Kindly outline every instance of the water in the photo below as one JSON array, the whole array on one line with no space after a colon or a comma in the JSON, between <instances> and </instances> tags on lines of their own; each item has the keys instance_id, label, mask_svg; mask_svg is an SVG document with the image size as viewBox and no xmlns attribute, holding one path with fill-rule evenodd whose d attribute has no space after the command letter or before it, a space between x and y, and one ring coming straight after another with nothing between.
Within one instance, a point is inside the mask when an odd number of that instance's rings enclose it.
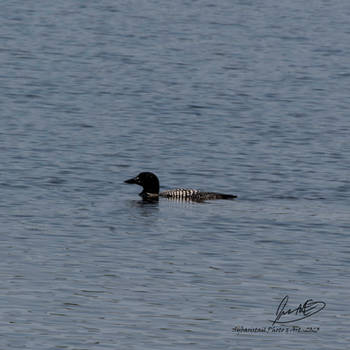
<instances>
[{"instance_id":1,"label":"water","mask_svg":"<svg viewBox=\"0 0 350 350\"><path fill-rule=\"evenodd\" d=\"M349 188L349 143L350 33L348 26L350 7L348 1L223 1L127 1L3 1L1 5L0 94L1 227L0 274L1 278L0 349L269 349L273 348L346 349L349 342ZM162 200L156 204L142 204L137 194L141 189L122 182L141 171L154 171L160 178L162 188L187 187L237 194L239 200L187 203ZM237 334L232 327L270 327L280 300L288 294L290 309L310 299L326 302L326 308L311 317L291 324L302 328L319 327L318 333L259 333Z\"/></svg>"}]
</instances>

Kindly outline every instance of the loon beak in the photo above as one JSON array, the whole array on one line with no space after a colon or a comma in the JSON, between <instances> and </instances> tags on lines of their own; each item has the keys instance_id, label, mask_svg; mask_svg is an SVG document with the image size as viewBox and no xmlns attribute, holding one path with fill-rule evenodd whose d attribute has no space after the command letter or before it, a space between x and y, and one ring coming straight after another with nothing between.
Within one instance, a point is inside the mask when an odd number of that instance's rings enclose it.
<instances>
[{"instance_id":1,"label":"loon beak","mask_svg":"<svg viewBox=\"0 0 350 350\"><path fill-rule=\"evenodd\" d=\"M129 184L138 184L137 179L138 181L137 177L133 178L123 181L126 183Z\"/></svg>"}]
</instances>

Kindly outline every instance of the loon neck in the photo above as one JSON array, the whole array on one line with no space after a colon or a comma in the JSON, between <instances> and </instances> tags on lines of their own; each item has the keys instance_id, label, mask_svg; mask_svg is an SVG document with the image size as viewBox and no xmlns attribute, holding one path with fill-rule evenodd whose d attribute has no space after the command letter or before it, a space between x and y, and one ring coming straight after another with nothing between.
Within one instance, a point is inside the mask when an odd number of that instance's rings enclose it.
<instances>
[{"instance_id":1,"label":"loon neck","mask_svg":"<svg viewBox=\"0 0 350 350\"><path fill-rule=\"evenodd\" d=\"M159 194L159 182L158 178L154 177L156 178L152 178L148 181L144 181L141 185L143 187L143 191L141 193Z\"/></svg>"},{"instance_id":2,"label":"loon neck","mask_svg":"<svg viewBox=\"0 0 350 350\"><path fill-rule=\"evenodd\" d=\"M159 193L151 193L144 190L138 194L145 200L158 200L159 198Z\"/></svg>"}]
</instances>

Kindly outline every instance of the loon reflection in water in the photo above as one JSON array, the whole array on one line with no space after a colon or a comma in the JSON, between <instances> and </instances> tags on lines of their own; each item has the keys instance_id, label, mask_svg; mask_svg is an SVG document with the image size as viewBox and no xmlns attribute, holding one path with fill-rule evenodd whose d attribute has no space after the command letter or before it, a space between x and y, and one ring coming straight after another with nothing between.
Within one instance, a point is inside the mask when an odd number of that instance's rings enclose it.
<instances>
[{"instance_id":1,"label":"loon reflection in water","mask_svg":"<svg viewBox=\"0 0 350 350\"><path fill-rule=\"evenodd\" d=\"M143 187L143 191L139 195L144 199L142 200L151 201L157 200L161 197L172 199L182 200L193 201L201 202L206 200L229 199L233 199L237 197L236 195L218 193L214 192L203 192L198 190L192 189L182 189L182 188L160 192L159 191L159 182L158 177L154 174L150 172L142 172L135 177L125 181L125 183L132 184L137 184Z\"/></svg>"}]
</instances>

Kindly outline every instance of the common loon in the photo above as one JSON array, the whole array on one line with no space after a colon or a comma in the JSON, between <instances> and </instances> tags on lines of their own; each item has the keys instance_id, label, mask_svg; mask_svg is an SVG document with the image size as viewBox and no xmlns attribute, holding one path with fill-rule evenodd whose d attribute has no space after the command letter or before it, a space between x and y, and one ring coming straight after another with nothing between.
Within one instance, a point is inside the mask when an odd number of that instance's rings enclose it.
<instances>
[{"instance_id":1,"label":"common loon","mask_svg":"<svg viewBox=\"0 0 350 350\"><path fill-rule=\"evenodd\" d=\"M157 200L161 197L172 199L192 201L196 201L201 202L206 200L225 199L233 199L238 196L228 194L224 194L212 192L202 192L198 190L192 189L182 189L182 188L160 192L159 191L159 182L158 177L154 174L150 172L142 172L135 177L125 181L125 183L132 184L137 184L143 187L143 191L139 194L143 199L148 201Z\"/></svg>"}]
</instances>

